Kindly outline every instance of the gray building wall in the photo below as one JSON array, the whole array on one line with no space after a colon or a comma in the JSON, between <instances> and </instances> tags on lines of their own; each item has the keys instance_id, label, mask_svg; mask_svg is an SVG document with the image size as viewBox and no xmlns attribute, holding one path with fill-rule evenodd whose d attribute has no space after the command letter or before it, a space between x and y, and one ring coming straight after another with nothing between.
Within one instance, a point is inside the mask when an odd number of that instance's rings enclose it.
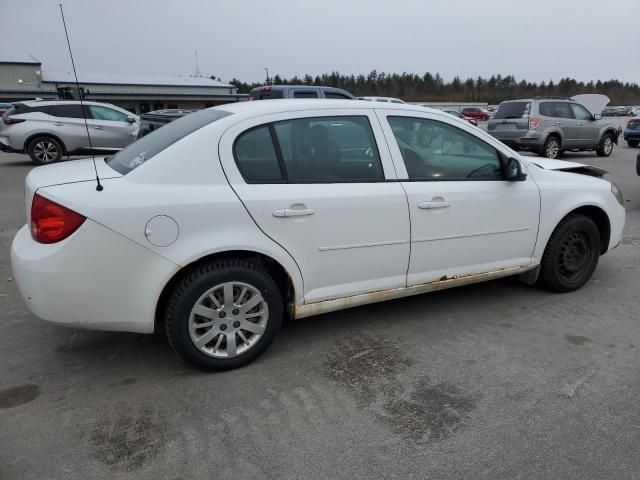
<instances>
[{"instance_id":1,"label":"gray building wall","mask_svg":"<svg viewBox=\"0 0 640 480\"><path fill-rule=\"evenodd\" d=\"M42 88L41 77L41 65L37 64L4 63L0 61L0 89L9 90L27 91L34 90L38 90Z\"/></svg>"}]
</instances>

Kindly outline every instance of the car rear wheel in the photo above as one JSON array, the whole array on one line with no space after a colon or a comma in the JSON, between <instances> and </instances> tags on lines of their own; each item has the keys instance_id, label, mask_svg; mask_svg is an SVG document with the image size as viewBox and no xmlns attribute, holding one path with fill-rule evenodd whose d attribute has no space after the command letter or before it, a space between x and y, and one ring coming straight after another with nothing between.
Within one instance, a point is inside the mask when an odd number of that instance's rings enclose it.
<instances>
[{"instance_id":1,"label":"car rear wheel","mask_svg":"<svg viewBox=\"0 0 640 480\"><path fill-rule=\"evenodd\" d=\"M559 139L554 135L550 135L547 139L543 148L543 154L546 158L555 159L559 158L561 155L560 144Z\"/></svg>"},{"instance_id":2,"label":"car rear wheel","mask_svg":"<svg viewBox=\"0 0 640 480\"><path fill-rule=\"evenodd\" d=\"M638 146L640 142L637 140L628 140L627 143L629 147L634 148L638 147Z\"/></svg>"},{"instance_id":3,"label":"car rear wheel","mask_svg":"<svg viewBox=\"0 0 640 480\"><path fill-rule=\"evenodd\" d=\"M28 153L33 162L38 165L46 165L60 161L63 155L63 148L59 141L51 137L44 136L35 138L29 143L27 150Z\"/></svg>"},{"instance_id":4,"label":"car rear wheel","mask_svg":"<svg viewBox=\"0 0 640 480\"><path fill-rule=\"evenodd\" d=\"M602 138L598 147L596 150L597 155L601 157L606 157L610 156L613 150L614 146L613 136L610 134L605 134Z\"/></svg>"},{"instance_id":5,"label":"car rear wheel","mask_svg":"<svg viewBox=\"0 0 640 480\"><path fill-rule=\"evenodd\" d=\"M592 220L584 215L571 214L561 221L554 231L547 245L541 262L540 281L543 286L552 291L559 292L568 292L576 290L583 286L592 275L598 263L601 246L601 241L598 228Z\"/></svg>"},{"instance_id":6,"label":"car rear wheel","mask_svg":"<svg viewBox=\"0 0 640 480\"><path fill-rule=\"evenodd\" d=\"M225 370L240 367L252 361L267 349L275 337L282 323L284 309L282 295L276 283L267 271L256 265L242 260L222 260L201 265L182 278L175 286L168 301L165 317L165 326L168 338L175 351L189 364L207 370Z\"/></svg>"}]
</instances>

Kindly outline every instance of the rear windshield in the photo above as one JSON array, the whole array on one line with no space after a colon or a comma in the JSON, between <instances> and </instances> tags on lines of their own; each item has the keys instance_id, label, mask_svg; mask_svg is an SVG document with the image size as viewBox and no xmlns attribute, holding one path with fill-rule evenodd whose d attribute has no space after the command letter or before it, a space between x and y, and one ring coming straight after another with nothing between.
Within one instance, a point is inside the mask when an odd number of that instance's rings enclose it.
<instances>
[{"instance_id":1,"label":"rear windshield","mask_svg":"<svg viewBox=\"0 0 640 480\"><path fill-rule=\"evenodd\" d=\"M143 137L111 157L107 160L107 164L115 170L124 175L141 165L177 141L197 130L232 113L216 109L206 109L187 115Z\"/></svg>"},{"instance_id":2,"label":"rear windshield","mask_svg":"<svg viewBox=\"0 0 640 480\"><path fill-rule=\"evenodd\" d=\"M530 102L526 102L508 102L500 104L493 118L496 119L511 119L522 118L529 114L530 108Z\"/></svg>"}]
</instances>

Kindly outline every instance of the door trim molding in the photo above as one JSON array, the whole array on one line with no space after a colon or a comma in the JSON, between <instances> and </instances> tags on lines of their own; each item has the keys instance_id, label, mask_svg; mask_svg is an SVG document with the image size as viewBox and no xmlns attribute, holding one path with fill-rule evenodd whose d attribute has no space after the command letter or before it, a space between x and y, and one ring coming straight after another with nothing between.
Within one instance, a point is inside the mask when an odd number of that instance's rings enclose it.
<instances>
[{"instance_id":1,"label":"door trim molding","mask_svg":"<svg viewBox=\"0 0 640 480\"><path fill-rule=\"evenodd\" d=\"M345 249L362 248L381 246L395 245L400 244L406 244L410 242L407 240L393 240L391 241L376 242L370 243L356 244L344 245L332 246L316 247L320 251L328 251Z\"/></svg>"},{"instance_id":2,"label":"door trim molding","mask_svg":"<svg viewBox=\"0 0 640 480\"><path fill-rule=\"evenodd\" d=\"M437 237L430 237L415 239L411 241L414 243L453 239L462 238L466 238L478 236L498 235L501 234L512 233L530 230L530 226L523 226L525 227L520 227L509 229L492 231L462 234L453 235Z\"/></svg>"}]
</instances>

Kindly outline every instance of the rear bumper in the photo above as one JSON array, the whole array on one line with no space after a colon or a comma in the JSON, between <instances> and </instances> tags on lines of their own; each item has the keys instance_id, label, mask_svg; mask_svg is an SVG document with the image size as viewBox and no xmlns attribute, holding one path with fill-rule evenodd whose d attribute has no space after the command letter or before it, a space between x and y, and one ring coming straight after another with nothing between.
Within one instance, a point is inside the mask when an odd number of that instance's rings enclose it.
<instances>
[{"instance_id":1,"label":"rear bumper","mask_svg":"<svg viewBox=\"0 0 640 480\"><path fill-rule=\"evenodd\" d=\"M625 129L623 133L623 137L625 141L630 140L640 140L640 130L633 130Z\"/></svg>"},{"instance_id":2,"label":"rear bumper","mask_svg":"<svg viewBox=\"0 0 640 480\"><path fill-rule=\"evenodd\" d=\"M43 320L76 328L151 333L154 329L156 305L163 287L178 269L178 266L153 252L88 219L81 227L68 238L58 243L46 245L35 242L32 238L28 226L23 226L16 235L11 248L11 263L16 283L20 293L30 311Z\"/></svg>"},{"instance_id":3,"label":"rear bumper","mask_svg":"<svg viewBox=\"0 0 640 480\"><path fill-rule=\"evenodd\" d=\"M12 153L23 153L23 149L17 149L11 146L10 142L8 137L0 135L0 151Z\"/></svg>"}]
</instances>

